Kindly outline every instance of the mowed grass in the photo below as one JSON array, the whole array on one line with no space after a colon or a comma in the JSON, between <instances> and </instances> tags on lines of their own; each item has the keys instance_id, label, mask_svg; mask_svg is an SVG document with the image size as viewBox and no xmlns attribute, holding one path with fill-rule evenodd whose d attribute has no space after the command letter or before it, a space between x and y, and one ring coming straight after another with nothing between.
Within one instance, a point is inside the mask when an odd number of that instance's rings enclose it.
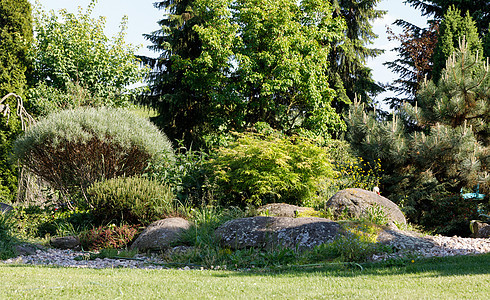
<instances>
[{"instance_id":1,"label":"mowed grass","mask_svg":"<svg viewBox=\"0 0 490 300\"><path fill-rule=\"evenodd\" d=\"M246 299L265 298L288 299L337 299L342 298L357 299L490 299L490 253L486 255L417 260L391 266L387 264L364 265L364 270L335 265L318 268L293 268L281 270L229 271L195 270L185 271L176 269L164 270L105 269L101 270L22 266L18 265L0 265L0 299L48 299L52 298L73 299L206 299L214 298L225 299Z\"/></svg>"}]
</instances>

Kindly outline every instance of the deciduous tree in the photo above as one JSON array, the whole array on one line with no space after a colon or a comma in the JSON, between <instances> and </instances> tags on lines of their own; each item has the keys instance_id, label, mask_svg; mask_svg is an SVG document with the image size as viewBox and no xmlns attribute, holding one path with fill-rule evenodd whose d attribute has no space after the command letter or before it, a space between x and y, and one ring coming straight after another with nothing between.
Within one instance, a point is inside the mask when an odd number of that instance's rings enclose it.
<instances>
[{"instance_id":1,"label":"deciduous tree","mask_svg":"<svg viewBox=\"0 0 490 300\"><path fill-rule=\"evenodd\" d=\"M202 136L230 129L240 130L260 121L267 122L276 129L292 132L297 129L312 130L319 134L331 134L342 130L344 124L331 105L336 92L329 87L327 73L329 65L328 55L332 44L342 41L342 33L345 28L342 18L334 18L332 8L328 1L320 0L290 1L224 0L218 1L197 0L193 1L163 1L156 4L157 8L166 8L170 13L160 23L163 29L147 36L155 45L151 48L161 52L159 59L146 59L154 69L149 81L151 91L142 101L156 108L160 113L159 121L165 131L174 139L184 139L188 142L202 140Z\"/></svg>"},{"instance_id":2,"label":"deciduous tree","mask_svg":"<svg viewBox=\"0 0 490 300\"><path fill-rule=\"evenodd\" d=\"M105 21L104 17L95 18L91 17L96 1L92 0L84 12L81 7L76 15L61 9L58 13L52 11L47 13L39 5L35 11L35 39L31 54L34 62L34 70L33 75L30 79L34 88L28 95L39 105L44 105L54 109L75 107L81 105L101 105L118 106L126 104L132 94L140 94L140 89L132 90L130 86L142 81L147 70L140 67L140 62L135 56L136 47L124 41L127 18L122 19L120 32L112 38L108 38L104 33ZM37 107L38 113L49 113L44 108ZM71 97L65 97L68 93Z\"/></svg>"}]
</instances>

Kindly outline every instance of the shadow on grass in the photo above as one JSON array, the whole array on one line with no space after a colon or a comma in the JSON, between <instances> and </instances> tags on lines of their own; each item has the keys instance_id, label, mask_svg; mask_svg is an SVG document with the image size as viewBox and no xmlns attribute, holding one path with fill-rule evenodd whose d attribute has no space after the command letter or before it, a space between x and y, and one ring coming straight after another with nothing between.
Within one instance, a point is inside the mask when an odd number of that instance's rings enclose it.
<instances>
[{"instance_id":1,"label":"shadow on grass","mask_svg":"<svg viewBox=\"0 0 490 300\"><path fill-rule=\"evenodd\" d=\"M274 276L278 274L286 274L292 276L302 276L315 273L323 273L327 276L354 277L362 275L378 276L382 277L387 276L412 274L427 277L454 276L459 275L483 275L490 274L490 253L485 254L447 257L440 257L417 259L402 259L383 262L357 264L341 263L337 263L321 265L277 267L255 269L213 274L212 276L219 277L250 276L256 275L260 276L269 275Z\"/></svg>"}]
</instances>

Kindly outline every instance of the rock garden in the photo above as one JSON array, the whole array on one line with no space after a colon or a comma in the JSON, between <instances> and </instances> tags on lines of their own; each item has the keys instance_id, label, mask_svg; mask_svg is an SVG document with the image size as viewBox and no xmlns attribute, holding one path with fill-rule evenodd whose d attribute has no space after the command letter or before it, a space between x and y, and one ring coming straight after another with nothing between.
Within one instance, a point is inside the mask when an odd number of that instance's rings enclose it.
<instances>
[{"instance_id":1,"label":"rock garden","mask_svg":"<svg viewBox=\"0 0 490 300\"><path fill-rule=\"evenodd\" d=\"M122 234L113 236L113 247L103 248L94 247L96 240L87 249L87 235L71 235L50 238L48 244L21 243L15 246L17 255L2 262L82 268L137 268L158 269L176 267L184 269L199 268L221 268L225 269L310 264L314 263L380 261L424 257L436 257L490 253L490 238L485 234L490 225L482 226L476 238L451 237L425 234L411 230L398 206L386 198L374 192L356 188L339 191L326 202L327 211L318 211L310 208L281 203L270 203L247 212L236 210L232 213L226 211L220 212L226 217L214 223L208 220L177 217L170 217L153 222L125 240ZM98 234L99 243L106 237L106 247L114 232L107 230L106 235ZM207 211L215 217L221 214L216 211ZM6 211L12 208L5 205L2 209Z\"/></svg>"}]
</instances>

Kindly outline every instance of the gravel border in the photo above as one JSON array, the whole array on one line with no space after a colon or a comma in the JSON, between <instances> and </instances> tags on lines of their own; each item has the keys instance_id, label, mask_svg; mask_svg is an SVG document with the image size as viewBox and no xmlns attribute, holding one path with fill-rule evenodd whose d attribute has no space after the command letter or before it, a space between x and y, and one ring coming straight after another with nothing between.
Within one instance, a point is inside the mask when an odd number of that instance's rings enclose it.
<instances>
[{"instance_id":1,"label":"gravel border","mask_svg":"<svg viewBox=\"0 0 490 300\"><path fill-rule=\"evenodd\" d=\"M473 255L477 254L490 253L490 239L478 238L471 238L436 236L424 236L417 233L407 231L391 230L386 230L381 232L378 238L379 242L393 247L396 251L396 253L376 255L372 257L372 261L378 261L408 257L439 257L461 255ZM77 268L91 268L95 269L112 268L149 269L168 269L176 266L165 262L157 255L146 256L139 254L132 258L125 259L97 258L93 260L83 259L79 260L75 260L76 257L88 256L87 252L80 251L53 249L51 248L42 250L38 249L31 255L23 255L0 262L6 264L20 264L53 266ZM189 270L193 268L192 266L183 266L180 270Z\"/></svg>"}]
</instances>

